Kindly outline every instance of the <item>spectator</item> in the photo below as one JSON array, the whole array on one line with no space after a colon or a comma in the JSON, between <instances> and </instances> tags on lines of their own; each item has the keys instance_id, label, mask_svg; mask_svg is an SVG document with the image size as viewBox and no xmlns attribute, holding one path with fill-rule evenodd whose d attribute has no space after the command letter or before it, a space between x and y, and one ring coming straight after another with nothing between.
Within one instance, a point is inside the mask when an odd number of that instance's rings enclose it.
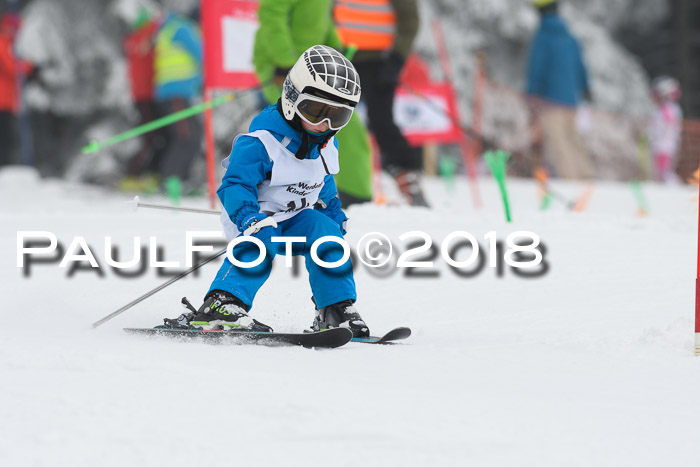
<instances>
[{"instance_id":1,"label":"spectator","mask_svg":"<svg viewBox=\"0 0 700 467\"><path fill-rule=\"evenodd\" d=\"M650 145L656 169L656 177L659 182L667 183L674 180L674 164L679 145L683 118L681 109L677 102L681 94L680 86L677 80L668 76L662 76L654 80L652 84L653 97L656 104L650 128Z\"/></svg>"},{"instance_id":2,"label":"spectator","mask_svg":"<svg viewBox=\"0 0 700 467\"><path fill-rule=\"evenodd\" d=\"M558 2L554 0L534 0L533 4L539 11L541 21L531 45L527 81L527 94L536 101L540 126L545 152L550 157L557 176L572 179L590 179L594 175L592 166L576 128L576 110L582 99L590 100L590 94L587 73L577 40L572 36L563 20L558 13Z\"/></svg>"},{"instance_id":3,"label":"spectator","mask_svg":"<svg viewBox=\"0 0 700 467\"><path fill-rule=\"evenodd\" d=\"M396 180L402 194L411 206L428 206L420 185L420 172L422 168L422 154L420 148L411 147L394 121L393 108L395 92L403 66L412 48L419 24L418 8L416 0L339 0L335 3L334 14L339 36L346 46L354 45L358 50L353 60L362 82L362 98L366 105L370 128L382 153L382 165Z\"/></svg>"},{"instance_id":4,"label":"spectator","mask_svg":"<svg viewBox=\"0 0 700 467\"><path fill-rule=\"evenodd\" d=\"M0 166L18 163L17 151L18 131L17 115L20 107L20 90L18 86L22 75L26 75L31 71L32 67L30 63L16 57L13 50L15 38L20 26L20 18L15 14L5 12L0 19Z\"/></svg>"},{"instance_id":5,"label":"spectator","mask_svg":"<svg viewBox=\"0 0 700 467\"><path fill-rule=\"evenodd\" d=\"M123 47L128 65L131 95L133 103L139 113L139 124L144 124L155 119L156 111L153 95L155 41L156 33L160 24L159 11L157 6L145 0L141 0L134 11L129 9L119 12L123 19L129 23L132 31L124 38ZM137 154L132 157L127 166L126 176L119 185L124 191L142 191L147 192L158 191L157 180L155 176L147 173L151 160L156 159L154 152L159 145L163 146L162 132L154 131L142 135L142 144Z\"/></svg>"},{"instance_id":6,"label":"spectator","mask_svg":"<svg viewBox=\"0 0 700 467\"><path fill-rule=\"evenodd\" d=\"M258 77L263 84L263 94L269 103L275 102L280 98L285 77L303 51L316 44L324 44L339 50L343 50L343 45L337 35L331 16L332 0L261 0L258 12L260 26L256 34L254 50L254 63ZM369 137L366 129L357 115L353 115L351 120L336 137L342 150L340 154L341 172L335 175L340 200L345 207L355 203L372 201L372 164Z\"/></svg>"},{"instance_id":7,"label":"spectator","mask_svg":"<svg viewBox=\"0 0 700 467\"><path fill-rule=\"evenodd\" d=\"M202 43L200 27L194 21L179 13L169 12L163 20L156 34L154 65L154 94L158 117L162 117L185 109L193 105L195 100L201 98L202 78ZM200 152L203 135L202 125L199 118L195 116L177 122L164 128L165 147L152 162L151 167L156 169L167 192L174 201L178 201L181 191L181 181L188 181L192 161Z\"/></svg>"}]
</instances>

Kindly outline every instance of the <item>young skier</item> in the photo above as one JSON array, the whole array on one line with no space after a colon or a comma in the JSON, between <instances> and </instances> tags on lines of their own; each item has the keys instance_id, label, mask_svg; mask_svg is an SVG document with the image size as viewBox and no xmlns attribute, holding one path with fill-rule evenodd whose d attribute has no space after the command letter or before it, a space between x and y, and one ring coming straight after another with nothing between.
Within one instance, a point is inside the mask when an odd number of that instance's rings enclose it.
<instances>
[{"instance_id":1,"label":"young skier","mask_svg":"<svg viewBox=\"0 0 700 467\"><path fill-rule=\"evenodd\" d=\"M264 261L254 268L238 268L225 259L198 311L165 322L174 327L183 325L206 329L245 329L271 332L272 328L248 317L256 293L269 277L274 256L285 251L286 244L271 241L272 237L305 237L306 241L292 243L292 254L304 256L317 311L312 328L316 331L333 327L347 327L358 337L369 336L368 328L353 305L357 298L350 260L335 268L323 268L311 258L311 245L324 236L343 237L347 218L342 210L333 176L339 169L336 133L347 124L360 98L360 79L351 62L335 49L317 44L304 52L286 76L282 97L274 104L266 107L252 122L248 133L235 137L231 155L222 162L226 172L217 193L223 205L222 224L229 241L241 234L254 236L264 244L267 253ZM233 255L240 262L254 262L260 254L259 247L249 241L234 246ZM319 247L317 254L321 261L331 263L341 260L343 248L335 242L326 242Z\"/></svg>"}]
</instances>

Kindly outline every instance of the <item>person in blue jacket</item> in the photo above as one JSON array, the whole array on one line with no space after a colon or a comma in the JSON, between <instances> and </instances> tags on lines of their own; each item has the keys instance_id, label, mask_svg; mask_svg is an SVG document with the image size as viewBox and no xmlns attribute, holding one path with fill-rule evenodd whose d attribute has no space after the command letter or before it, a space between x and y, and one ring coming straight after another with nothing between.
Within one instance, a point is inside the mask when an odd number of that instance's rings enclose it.
<instances>
[{"instance_id":1,"label":"person in blue jacket","mask_svg":"<svg viewBox=\"0 0 700 467\"><path fill-rule=\"evenodd\" d=\"M369 330L353 305L357 297L351 263L347 258L339 267L327 268L314 261L311 252L313 243L324 237L344 237L347 218L342 209L333 175L339 172L338 146L335 134L349 122L361 93L359 76L351 62L339 52L327 46L317 45L306 50L286 75L282 97L274 104L266 107L253 120L247 134L238 135L234 140L231 155L221 163L227 169L217 193L223 205L222 222L226 236L229 241L242 234L253 236L264 245L266 257L260 265L250 268L236 267L227 257L218 272L199 310L187 319L187 325L203 329L245 329L270 332L271 328L247 316L257 292L270 276L273 256L285 251L286 244L271 241L272 237L306 237L305 242L292 242L292 254L304 256L316 310L313 329L318 330L334 327L348 327L356 337L369 336ZM245 263L254 262L263 250L251 242L242 242L234 247L232 253L236 260ZM318 249L318 259L325 263L342 262L344 249L336 242L324 242ZM175 325L178 320L165 320Z\"/></svg>"},{"instance_id":2,"label":"person in blue jacket","mask_svg":"<svg viewBox=\"0 0 700 467\"><path fill-rule=\"evenodd\" d=\"M590 92L587 72L579 45L558 13L558 2L554 0L534 0L533 4L540 12L541 22L531 44L527 80L527 92L539 117L545 149L550 156L558 176L565 178L590 178L593 174L588 156L585 152L575 125L576 109L583 100L590 100Z\"/></svg>"}]
</instances>

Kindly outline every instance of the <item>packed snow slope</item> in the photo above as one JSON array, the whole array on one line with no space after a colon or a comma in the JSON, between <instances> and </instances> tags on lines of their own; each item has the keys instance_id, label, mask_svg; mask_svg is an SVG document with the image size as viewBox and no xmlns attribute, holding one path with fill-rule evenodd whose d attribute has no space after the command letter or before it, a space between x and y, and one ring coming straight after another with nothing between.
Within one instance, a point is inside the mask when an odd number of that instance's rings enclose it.
<instances>
[{"instance_id":1,"label":"packed snow slope","mask_svg":"<svg viewBox=\"0 0 700 467\"><path fill-rule=\"evenodd\" d=\"M135 236L147 247L149 236L156 236L167 261L185 262L185 231L218 231L217 216L127 208L128 195L57 181L38 180L33 173L13 168L0 171L0 237L4 324L0 329L0 465L10 466L425 465L552 466L698 465L697 422L700 418L700 359L693 357L693 317L698 205L695 192L685 187L643 186L650 205L649 217L637 218L635 197L627 184L599 183L585 212L573 213L556 199L548 211L540 211L536 188L531 181L508 180L514 222L506 224L497 186L488 177L478 180L484 207L475 210L466 180L459 178L453 191L439 179L426 180L430 210L397 205L351 207L348 239L353 248L363 235L376 230L390 237L400 252L407 250L399 235L412 231L428 232L438 247L450 232L469 231L489 254L484 234L494 230L500 240L518 229L536 232L546 246L547 274L523 279L506 266L501 277L487 265L471 277L458 276L439 255L434 258L433 277L406 276L404 269L390 268L380 274L361 265L356 270L359 309L375 335L398 325L411 326L415 334L402 345L376 346L353 344L327 351L255 346L215 345L127 335L122 327L151 327L182 312L178 301L185 295L198 306L218 266L206 265L198 276L185 278L98 328L89 325L168 279L150 269L138 278L122 278L105 264L105 236L121 248L121 259L132 256ZM314 314L304 268L295 278L280 256L251 313L279 331L301 330L309 325ZM17 265L17 231L52 231L65 249L76 236L84 236L101 269L79 269L71 276L57 262L33 265L27 277ZM555 181L553 187L564 196L575 198L583 186ZM185 199L184 205L207 208L206 199ZM464 260L469 250L461 249L456 259ZM143 201L161 203L167 200L155 197Z\"/></svg>"}]
</instances>

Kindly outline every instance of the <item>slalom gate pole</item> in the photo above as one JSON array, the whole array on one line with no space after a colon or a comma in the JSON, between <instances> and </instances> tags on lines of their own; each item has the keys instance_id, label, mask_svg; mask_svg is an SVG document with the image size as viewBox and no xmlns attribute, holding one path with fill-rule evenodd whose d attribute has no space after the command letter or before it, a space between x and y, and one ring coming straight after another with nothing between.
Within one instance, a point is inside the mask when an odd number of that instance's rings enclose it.
<instances>
[{"instance_id":1,"label":"slalom gate pole","mask_svg":"<svg viewBox=\"0 0 700 467\"><path fill-rule=\"evenodd\" d=\"M222 250L205 260L164 283L139 297L101 319L92 324L92 328L96 328L124 312L170 285L188 275L208 263L221 256L226 253L226 248L222 249Z\"/></svg>"},{"instance_id":2,"label":"slalom gate pole","mask_svg":"<svg viewBox=\"0 0 700 467\"><path fill-rule=\"evenodd\" d=\"M533 175L535 179L538 183L538 188L541 194L540 210L543 211L549 209L552 199L552 195L547 191L546 187L549 177L548 173L545 167L541 166L533 170Z\"/></svg>"},{"instance_id":3,"label":"slalom gate pole","mask_svg":"<svg viewBox=\"0 0 700 467\"><path fill-rule=\"evenodd\" d=\"M506 185L506 169L507 161L510 156L507 152L499 150L497 151L489 151L484 154L484 158L498 184L500 191L505 211L506 221L510 223L511 221L511 217L509 201Z\"/></svg>"},{"instance_id":4,"label":"slalom gate pole","mask_svg":"<svg viewBox=\"0 0 700 467\"><path fill-rule=\"evenodd\" d=\"M446 188L448 192L453 193L455 190L455 183L456 161L450 157L444 157L440 159L438 166L438 171L444 182Z\"/></svg>"},{"instance_id":5,"label":"slalom gate pole","mask_svg":"<svg viewBox=\"0 0 700 467\"><path fill-rule=\"evenodd\" d=\"M468 177L470 181L470 186L474 207L478 209L482 206L481 195L478 186L478 179L474 153L474 149L469 138L473 138L472 133L481 133L480 132L463 132L462 138L460 138L459 145L463 156L465 168ZM450 87L452 100L457 101L448 51L441 24L436 18L432 23L433 30L433 34L437 44L439 58L444 77ZM459 122L459 116L447 116L455 122Z\"/></svg>"},{"instance_id":6,"label":"slalom gate pole","mask_svg":"<svg viewBox=\"0 0 700 467\"><path fill-rule=\"evenodd\" d=\"M642 189L640 181L636 180L629 182L638 206L638 216L646 216L649 212L649 205L647 200Z\"/></svg>"},{"instance_id":7,"label":"slalom gate pole","mask_svg":"<svg viewBox=\"0 0 700 467\"><path fill-rule=\"evenodd\" d=\"M176 206L162 205L158 204L142 203L137 195L133 200L126 202L132 206L135 212L139 207L180 212L184 212L204 214L212 214L219 215L223 212L219 210L204 209L198 208L192 208Z\"/></svg>"},{"instance_id":8,"label":"slalom gate pole","mask_svg":"<svg viewBox=\"0 0 700 467\"><path fill-rule=\"evenodd\" d=\"M209 101L204 102L139 126L126 131L101 142L93 141L82 149L83 154L97 153L101 149L138 136L192 116L232 100L234 96L233 92Z\"/></svg>"},{"instance_id":9,"label":"slalom gate pole","mask_svg":"<svg viewBox=\"0 0 700 467\"><path fill-rule=\"evenodd\" d=\"M696 356L700 355L700 200L698 203L698 250L696 280L695 305L695 354Z\"/></svg>"}]
</instances>

